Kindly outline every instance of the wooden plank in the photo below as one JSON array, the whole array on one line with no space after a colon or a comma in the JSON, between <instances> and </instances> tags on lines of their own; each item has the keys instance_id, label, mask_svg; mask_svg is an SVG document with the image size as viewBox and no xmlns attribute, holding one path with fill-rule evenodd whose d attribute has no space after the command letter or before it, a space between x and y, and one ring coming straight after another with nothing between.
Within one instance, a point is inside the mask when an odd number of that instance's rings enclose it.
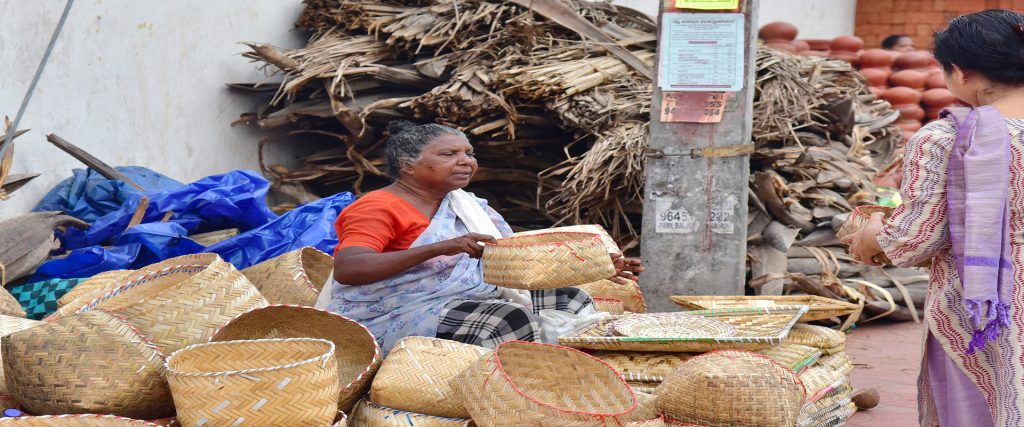
<instances>
[{"instance_id":1,"label":"wooden plank","mask_svg":"<svg viewBox=\"0 0 1024 427\"><path fill-rule=\"evenodd\" d=\"M652 114L650 152L646 164L646 179L641 248L641 253L646 269L640 284L648 298L651 311L678 311L670 299L671 295L744 295L746 275L749 157L752 127L752 116L756 39L756 2L746 2L743 9L746 35L744 88L734 95L738 105L735 110L726 109L720 123L678 123L661 122L658 114ZM652 111L661 111L662 93L656 83Z\"/></svg>"},{"instance_id":2,"label":"wooden plank","mask_svg":"<svg viewBox=\"0 0 1024 427\"><path fill-rule=\"evenodd\" d=\"M119 180L128 184L140 191L144 192L145 189L114 168L82 149L54 134L47 134L47 140L59 148L108 179Z\"/></svg>"}]
</instances>

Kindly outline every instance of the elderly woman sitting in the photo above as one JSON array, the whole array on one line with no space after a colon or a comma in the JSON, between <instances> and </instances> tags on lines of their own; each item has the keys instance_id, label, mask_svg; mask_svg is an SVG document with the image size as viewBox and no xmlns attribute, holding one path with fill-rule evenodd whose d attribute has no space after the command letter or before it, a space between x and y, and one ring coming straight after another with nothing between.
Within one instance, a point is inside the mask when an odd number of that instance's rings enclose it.
<instances>
[{"instance_id":1,"label":"elderly woman sitting","mask_svg":"<svg viewBox=\"0 0 1024 427\"><path fill-rule=\"evenodd\" d=\"M463 191L478 168L472 147L462 132L439 124L416 125L408 122L393 122L388 128L387 155L389 174L396 181L383 189L367 193L343 211L335 224L340 242L336 249L333 280L324 289L316 305L361 322L375 334L386 352L405 335L432 336L488 347L510 340L538 341L540 337L539 311L543 309L554 309L575 314L592 305L591 299L581 290L573 288L526 292L500 288L484 283L480 259L484 244L512 234L510 227L486 202ZM642 270L637 259L627 260L615 253L617 270L622 278Z\"/></svg>"}]
</instances>

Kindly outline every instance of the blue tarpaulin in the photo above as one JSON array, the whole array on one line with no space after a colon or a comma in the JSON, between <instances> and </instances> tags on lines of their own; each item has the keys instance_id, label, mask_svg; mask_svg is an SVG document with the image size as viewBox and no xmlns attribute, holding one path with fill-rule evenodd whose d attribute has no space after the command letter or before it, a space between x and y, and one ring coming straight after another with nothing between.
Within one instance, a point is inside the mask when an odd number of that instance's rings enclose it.
<instances>
[{"instance_id":1,"label":"blue tarpaulin","mask_svg":"<svg viewBox=\"0 0 1024 427\"><path fill-rule=\"evenodd\" d=\"M33 212L60 211L90 223L105 215L115 211L132 195L140 192L122 181L108 179L91 169L73 169L73 175L56 185L33 210ZM114 168L148 191L161 191L181 187L182 183L143 167L133 166L125 166Z\"/></svg>"},{"instance_id":2,"label":"blue tarpaulin","mask_svg":"<svg viewBox=\"0 0 1024 427\"><path fill-rule=\"evenodd\" d=\"M89 277L104 271L119 269L136 269L175 256L201 252L213 252L242 269L290 251L309 245L331 254L338 240L333 225L341 211L355 200L353 194L344 192L303 205L279 217L265 205L267 182L253 172L235 171L230 173L211 177L168 191L147 194L151 202L143 223L124 230L142 195L134 195L118 210L101 218L86 233L66 234L64 241L79 245L64 257L48 261L40 266L29 281L34 282L52 279ZM186 237L195 233L228 228L248 230L234 237L205 248ZM170 222L159 222L165 211L175 211Z\"/></svg>"},{"instance_id":3,"label":"blue tarpaulin","mask_svg":"<svg viewBox=\"0 0 1024 427\"><path fill-rule=\"evenodd\" d=\"M267 205L265 199L270 183L253 171L233 171L225 174L207 177L193 183L158 192L147 192L148 204L142 223L159 222L167 212L174 212L169 221L180 225L188 235L231 228L246 231L263 225L277 218ZM143 194L136 193L131 195L117 210L97 219L88 230L70 230L61 237L63 247L69 250L110 243L124 232L132 217L142 200Z\"/></svg>"}]
</instances>

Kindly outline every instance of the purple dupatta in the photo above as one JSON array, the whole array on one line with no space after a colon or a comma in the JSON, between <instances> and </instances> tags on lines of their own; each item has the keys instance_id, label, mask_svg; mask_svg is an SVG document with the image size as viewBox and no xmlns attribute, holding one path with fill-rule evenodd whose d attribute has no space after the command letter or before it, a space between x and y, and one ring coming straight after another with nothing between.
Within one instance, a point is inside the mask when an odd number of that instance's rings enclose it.
<instances>
[{"instance_id":1,"label":"purple dupatta","mask_svg":"<svg viewBox=\"0 0 1024 427\"><path fill-rule=\"evenodd\" d=\"M954 263L962 283L965 308L973 323L974 331L966 353L972 354L1000 336L1003 329L1009 326L1009 304L1012 299L1014 268L1010 260L1009 192L1010 140L1005 118L993 107L984 106L976 108L947 108L941 115L953 120L957 129L957 136L949 157L947 189L948 217Z\"/></svg>"}]
</instances>

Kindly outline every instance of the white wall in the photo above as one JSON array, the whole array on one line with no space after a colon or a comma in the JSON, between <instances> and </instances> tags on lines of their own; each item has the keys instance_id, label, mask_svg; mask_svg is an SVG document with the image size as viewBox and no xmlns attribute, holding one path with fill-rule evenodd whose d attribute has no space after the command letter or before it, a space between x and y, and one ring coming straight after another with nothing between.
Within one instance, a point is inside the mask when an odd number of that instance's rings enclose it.
<instances>
[{"instance_id":1,"label":"white wall","mask_svg":"<svg viewBox=\"0 0 1024 427\"><path fill-rule=\"evenodd\" d=\"M47 133L56 133L112 165L143 165L184 182L238 168L256 169L256 147L262 133L246 127L230 127L230 122L255 106L254 98L228 91L224 83L258 81L265 76L239 54L247 48L238 42L259 41L286 47L302 46L305 38L292 27L301 9L300 0L174 0L80 0L75 3L20 127L33 129L16 140L13 173L39 172L44 174L0 204L0 220L30 210L50 188L82 165L44 140ZM64 6L64 0L0 0L0 89L0 114L13 118Z\"/></svg>"},{"instance_id":2,"label":"white wall","mask_svg":"<svg viewBox=\"0 0 1024 427\"><path fill-rule=\"evenodd\" d=\"M854 34L856 0L747 0L759 2L759 23L766 23L777 21L787 21L800 27L800 38L832 38L842 35ZM632 7L650 15L657 16L659 0L614 0L614 3Z\"/></svg>"}]
</instances>

